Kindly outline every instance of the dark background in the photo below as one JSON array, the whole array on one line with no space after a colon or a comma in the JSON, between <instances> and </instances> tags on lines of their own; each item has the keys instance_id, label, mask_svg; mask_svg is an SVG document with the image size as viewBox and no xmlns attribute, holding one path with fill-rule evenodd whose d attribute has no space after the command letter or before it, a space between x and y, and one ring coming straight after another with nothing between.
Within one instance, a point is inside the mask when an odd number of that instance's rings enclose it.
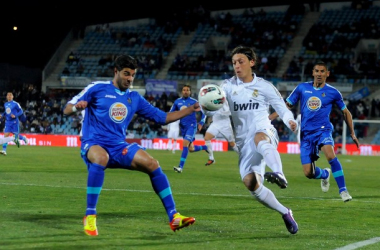
<instances>
[{"instance_id":1,"label":"dark background","mask_svg":"<svg viewBox=\"0 0 380 250\"><path fill-rule=\"evenodd\" d=\"M223 1L224 3L213 4L199 1L174 1L178 3L170 6L168 2L158 1L151 2L131 1L112 1L104 2L92 1L56 0L52 1L22 0L16 1L1 1L0 8L2 13L0 16L0 63L6 63L12 65L20 65L33 68L43 69L63 39L72 28L78 28L94 24L132 20L142 18L163 18L172 16L175 12L180 13L185 10L191 8L201 5L209 11L235 9L243 8L267 6L286 5L295 1L278 0L266 1L249 1L239 2ZM296 1L299 3L308 3L314 1ZM13 31L14 25L18 26L18 31ZM338 2L336 1L323 1L326 2Z\"/></svg>"}]
</instances>

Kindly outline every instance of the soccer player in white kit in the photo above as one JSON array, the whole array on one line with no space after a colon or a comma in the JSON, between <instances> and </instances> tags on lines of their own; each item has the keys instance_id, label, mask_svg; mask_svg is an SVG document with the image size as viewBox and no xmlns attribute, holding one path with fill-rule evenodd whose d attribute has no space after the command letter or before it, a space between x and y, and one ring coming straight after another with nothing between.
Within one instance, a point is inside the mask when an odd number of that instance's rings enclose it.
<instances>
[{"instance_id":1,"label":"soccer player in white kit","mask_svg":"<svg viewBox=\"0 0 380 250\"><path fill-rule=\"evenodd\" d=\"M170 123L167 125L168 131L168 135L167 133L168 139L167 149L172 151L173 155L174 154L177 146L177 138L179 135L179 126L180 120L177 120L177 121Z\"/></svg>"},{"instance_id":2,"label":"soccer player in white kit","mask_svg":"<svg viewBox=\"0 0 380 250\"><path fill-rule=\"evenodd\" d=\"M255 52L250 47L238 46L232 50L231 55L235 76L229 79L224 80L221 86L225 92L231 114L236 143L239 149L239 168L242 181L253 197L265 206L274 210L281 214L288 231L292 234L298 233L298 226L293 217L291 209L287 208L279 202L272 191L264 186L264 180L265 162L273 172L267 176L267 180L275 183L283 188L287 186L287 181L283 175L281 158L277 150L278 137L277 132L269 119L269 107L272 106L284 122L292 131L296 131L297 127L297 123L294 119L293 113L287 108L281 95L272 83L256 75L253 71L256 65L257 59Z\"/></svg>"},{"instance_id":3,"label":"soccer player in white kit","mask_svg":"<svg viewBox=\"0 0 380 250\"><path fill-rule=\"evenodd\" d=\"M206 131L204 138L206 145L208 149L209 158L205 165L207 166L215 163L214 155L212 148L211 140L220 134L225 138L236 153L239 153L239 150L236 144L230 120L230 116L231 114L227 102L225 102L222 108L218 110L215 114L212 115L212 122Z\"/></svg>"}]
</instances>

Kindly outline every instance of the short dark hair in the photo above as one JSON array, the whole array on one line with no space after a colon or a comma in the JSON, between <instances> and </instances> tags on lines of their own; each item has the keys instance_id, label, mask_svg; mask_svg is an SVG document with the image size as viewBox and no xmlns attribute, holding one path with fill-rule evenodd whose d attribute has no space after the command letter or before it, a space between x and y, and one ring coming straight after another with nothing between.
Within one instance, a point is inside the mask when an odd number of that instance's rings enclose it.
<instances>
[{"instance_id":1,"label":"short dark hair","mask_svg":"<svg viewBox=\"0 0 380 250\"><path fill-rule=\"evenodd\" d=\"M328 67L326 63L323 61L318 61L314 64L313 68L314 70L315 66L321 66L325 67L328 72Z\"/></svg>"},{"instance_id":2,"label":"short dark hair","mask_svg":"<svg viewBox=\"0 0 380 250\"><path fill-rule=\"evenodd\" d=\"M252 48L246 46L240 45L239 45L232 50L231 54L231 58L236 54L242 54L246 55L249 60L251 60L255 61L255 65L251 68L255 70L257 62L257 58L256 54Z\"/></svg>"},{"instance_id":3,"label":"short dark hair","mask_svg":"<svg viewBox=\"0 0 380 250\"><path fill-rule=\"evenodd\" d=\"M191 92L191 86L187 84L185 84L182 88L183 91L183 88L188 87Z\"/></svg>"},{"instance_id":4,"label":"short dark hair","mask_svg":"<svg viewBox=\"0 0 380 250\"><path fill-rule=\"evenodd\" d=\"M125 54L117 56L114 62L114 65L119 72L125 68L129 68L133 70L137 69L138 65L138 64L137 60L133 57L129 55L123 55Z\"/></svg>"}]
</instances>

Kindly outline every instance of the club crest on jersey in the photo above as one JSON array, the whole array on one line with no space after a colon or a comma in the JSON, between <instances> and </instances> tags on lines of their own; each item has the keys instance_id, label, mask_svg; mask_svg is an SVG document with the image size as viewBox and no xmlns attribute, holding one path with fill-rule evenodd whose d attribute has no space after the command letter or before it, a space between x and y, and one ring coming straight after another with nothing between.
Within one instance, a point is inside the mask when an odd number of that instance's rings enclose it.
<instances>
[{"instance_id":1,"label":"club crest on jersey","mask_svg":"<svg viewBox=\"0 0 380 250\"><path fill-rule=\"evenodd\" d=\"M324 93L322 93L321 96L324 97L327 95Z\"/></svg>"},{"instance_id":2,"label":"club crest on jersey","mask_svg":"<svg viewBox=\"0 0 380 250\"><path fill-rule=\"evenodd\" d=\"M253 97L258 97L259 94L257 89L255 89L252 94Z\"/></svg>"},{"instance_id":3,"label":"club crest on jersey","mask_svg":"<svg viewBox=\"0 0 380 250\"><path fill-rule=\"evenodd\" d=\"M109 112L110 119L117 123L121 123L122 122L126 119L128 111L126 106L122 103L116 102L110 107Z\"/></svg>"},{"instance_id":4,"label":"club crest on jersey","mask_svg":"<svg viewBox=\"0 0 380 250\"><path fill-rule=\"evenodd\" d=\"M320 99L318 97L312 96L314 97L310 97L307 101L307 106L310 111L318 111L321 107L322 103Z\"/></svg>"}]
</instances>

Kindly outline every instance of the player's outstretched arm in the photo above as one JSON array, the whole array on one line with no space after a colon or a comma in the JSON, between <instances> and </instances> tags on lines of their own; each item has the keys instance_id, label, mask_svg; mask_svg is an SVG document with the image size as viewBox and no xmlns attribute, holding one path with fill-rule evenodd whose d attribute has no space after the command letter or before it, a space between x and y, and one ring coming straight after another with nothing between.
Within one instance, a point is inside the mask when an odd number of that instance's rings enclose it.
<instances>
[{"instance_id":1,"label":"player's outstretched arm","mask_svg":"<svg viewBox=\"0 0 380 250\"><path fill-rule=\"evenodd\" d=\"M188 107L187 108L172 112L167 112L166 123L164 124L167 124L182 118L193 113L201 110L201 108L198 102L196 102L196 103Z\"/></svg>"},{"instance_id":2,"label":"player's outstretched arm","mask_svg":"<svg viewBox=\"0 0 380 250\"><path fill-rule=\"evenodd\" d=\"M75 104L67 103L63 111L63 114L66 115L70 115L78 111L80 111L84 110L87 106L87 101L79 101L79 102Z\"/></svg>"},{"instance_id":3,"label":"player's outstretched arm","mask_svg":"<svg viewBox=\"0 0 380 250\"><path fill-rule=\"evenodd\" d=\"M355 133L353 124L352 115L348 109L346 108L343 110L342 110L344 117L344 119L349 129L352 140L353 140L359 150L360 145L359 141L356 136Z\"/></svg>"}]
</instances>

